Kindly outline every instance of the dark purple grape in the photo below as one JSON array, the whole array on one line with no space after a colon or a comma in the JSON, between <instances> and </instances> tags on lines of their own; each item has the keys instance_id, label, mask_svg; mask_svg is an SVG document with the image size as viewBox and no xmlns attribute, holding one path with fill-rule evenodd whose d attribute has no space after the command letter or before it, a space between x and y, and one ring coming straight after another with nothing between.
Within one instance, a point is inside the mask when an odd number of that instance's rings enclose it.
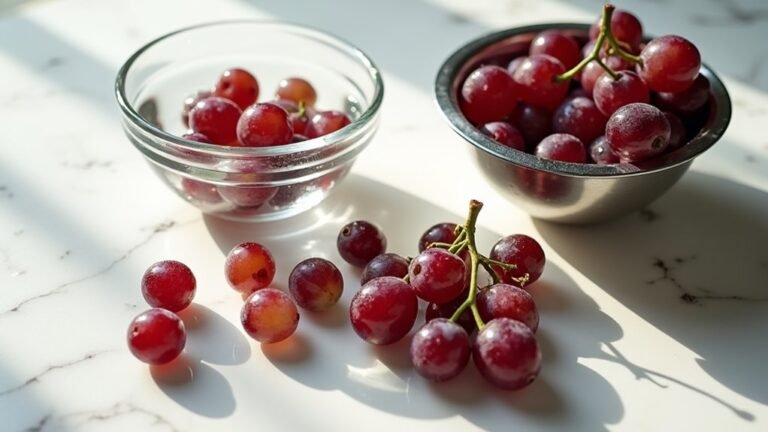
<instances>
[{"instance_id":1,"label":"dark purple grape","mask_svg":"<svg viewBox=\"0 0 768 432\"><path fill-rule=\"evenodd\" d=\"M337 267L331 262L322 258L309 258L296 265L289 275L289 290L293 298L300 307L312 311L321 311L329 309L337 303L343 291L343 277Z\"/></svg>"},{"instance_id":2,"label":"dark purple grape","mask_svg":"<svg viewBox=\"0 0 768 432\"><path fill-rule=\"evenodd\" d=\"M690 114L700 109L706 104L709 99L710 91L710 84L706 77L699 75L688 89L677 93L657 93L655 96L656 105L661 109L668 110L683 114Z\"/></svg>"},{"instance_id":3,"label":"dark purple grape","mask_svg":"<svg viewBox=\"0 0 768 432\"><path fill-rule=\"evenodd\" d=\"M455 377L465 368L469 360L471 352L471 341L466 331L459 325L445 318L437 318L426 323L418 330L411 341L410 354L414 367L419 374L432 381L445 381Z\"/></svg>"},{"instance_id":4,"label":"dark purple grape","mask_svg":"<svg viewBox=\"0 0 768 432\"><path fill-rule=\"evenodd\" d=\"M431 303L428 304L425 312L425 320L430 321L437 318L451 318L454 313L466 299L468 296L468 289L465 289L460 295L450 302L441 304ZM476 323L470 308L466 308L458 318L457 323L462 327L470 334L476 330Z\"/></svg>"},{"instance_id":5,"label":"dark purple grape","mask_svg":"<svg viewBox=\"0 0 768 432\"><path fill-rule=\"evenodd\" d=\"M363 270L360 282L362 286L371 280L379 277L388 276L403 278L408 274L408 261L401 256L393 253L385 253L376 256L367 264Z\"/></svg>"},{"instance_id":6,"label":"dark purple grape","mask_svg":"<svg viewBox=\"0 0 768 432\"><path fill-rule=\"evenodd\" d=\"M680 118L672 113L668 112L663 113L670 125L670 136L667 150L674 150L684 145L686 141L686 129L684 124Z\"/></svg>"},{"instance_id":7,"label":"dark purple grape","mask_svg":"<svg viewBox=\"0 0 768 432\"><path fill-rule=\"evenodd\" d=\"M519 132L523 135L527 148L532 149L542 140L552 132L552 114L549 110L532 106L524 103L520 103L511 116L511 123L516 126Z\"/></svg>"},{"instance_id":8,"label":"dark purple grape","mask_svg":"<svg viewBox=\"0 0 768 432\"><path fill-rule=\"evenodd\" d=\"M576 137L583 143L590 143L604 133L607 117L602 114L592 99L581 96L570 97L562 104L553 117L553 130L557 133L563 133L572 135Z\"/></svg>"},{"instance_id":9,"label":"dark purple grape","mask_svg":"<svg viewBox=\"0 0 768 432\"><path fill-rule=\"evenodd\" d=\"M431 244L436 242L452 244L457 237L455 232L456 224L452 223L439 223L431 227L424 232L419 240L418 248L420 253L424 250Z\"/></svg>"},{"instance_id":10,"label":"dark purple grape","mask_svg":"<svg viewBox=\"0 0 768 432\"><path fill-rule=\"evenodd\" d=\"M358 267L363 267L375 257L385 252L387 243L386 238L379 228L367 221L354 221L342 227L337 238L337 248L342 258L349 263Z\"/></svg>"}]
</instances>

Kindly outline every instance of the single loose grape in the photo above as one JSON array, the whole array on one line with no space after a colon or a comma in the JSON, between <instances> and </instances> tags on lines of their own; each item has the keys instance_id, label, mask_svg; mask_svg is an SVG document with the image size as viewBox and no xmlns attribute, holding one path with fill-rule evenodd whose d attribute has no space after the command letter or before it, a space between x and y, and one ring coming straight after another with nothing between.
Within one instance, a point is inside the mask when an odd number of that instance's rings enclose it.
<instances>
[{"instance_id":1,"label":"single loose grape","mask_svg":"<svg viewBox=\"0 0 768 432\"><path fill-rule=\"evenodd\" d=\"M133 355L143 362L155 365L167 363L176 358L182 351L185 345L186 335L184 324L178 316L169 310L161 308L152 308L140 314L133 319L128 328L127 337L129 348Z\"/></svg>"},{"instance_id":2,"label":"single loose grape","mask_svg":"<svg viewBox=\"0 0 768 432\"><path fill-rule=\"evenodd\" d=\"M258 243L250 242L245 242L234 247L227 255L225 262L225 274L228 282L234 289L242 293L247 294L267 287L273 280L276 270L275 262L269 250L264 246Z\"/></svg>"},{"instance_id":3,"label":"single loose grape","mask_svg":"<svg viewBox=\"0 0 768 432\"><path fill-rule=\"evenodd\" d=\"M309 258L296 265L289 275L289 289L292 296L299 306L310 311L320 311L327 310L338 302L343 290L343 278L341 273L333 263L323 258Z\"/></svg>"},{"instance_id":4,"label":"single loose grape","mask_svg":"<svg viewBox=\"0 0 768 432\"><path fill-rule=\"evenodd\" d=\"M150 306L163 308L173 312L177 312L184 309L192 303L196 289L196 280L191 270L183 263L172 260L164 260L151 265L144 273L141 284L143 296Z\"/></svg>"},{"instance_id":5,"label":"single loose grape","mask_svg":"<svg viewBox=\"0 0 768 432\"><path fill-rule=\"evenodd\" d=\"M292 335L297 328L300 317L295 304L288 295L278 289L266 288L254 292L247 298L241 310L241 324L248 335L262 343L272 343L281 341Z\"/></svg>"}]
</instances>

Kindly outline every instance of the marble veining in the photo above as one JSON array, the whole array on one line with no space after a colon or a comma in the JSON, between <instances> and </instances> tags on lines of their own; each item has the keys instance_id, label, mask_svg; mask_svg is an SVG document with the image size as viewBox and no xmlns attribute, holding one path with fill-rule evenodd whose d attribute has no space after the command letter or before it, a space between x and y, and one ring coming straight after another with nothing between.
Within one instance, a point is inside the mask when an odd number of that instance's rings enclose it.
<instances>
[{"instance_id":1,"label":"marble veining","mask_svg":"<svg viewBox=\"0 0 768 432\"><path fill-rule=\"evenodd\" d=\"M698 293L686 287L675 275L675 271L681 266L695 262L697 257L694 255L683 257L676 257L669 259L654 258L653 267L661 271L661 275L657 278L647 282L648 286L663 282L676 288L681 293L679 298L684 302L688 304L698 304L703 301L708 300L725 300L755 302L764 302L768 301L768 297L751 297L736 295L724 295L713 293L709 290L701 288Z\"/></svg>"},{"instance_id":2,"label":"marble veining","mask_svg":"<svg viewBox=\"0 0 768 432\"><path fill-rule=\"evenodd\" d=\"M89 353L82 357L65 363L51 365L42 371L34 375L18 385L4 390L0 390L0 398L22 390L33 384L38 383L47 375L53 372L65 369L91 360L103 354L111 352L112 351L97 351L92 353Z\"/></svg>"},{"instance_id":3,"label":"marble veining","mask_svg":"<svg viewBox=\"0 0 768 432\"><path fill-rule=\"evenodd\" d=\"M175 227L188 224L197 221L198 220L188 221L180 224L174 221L165 221L158 224L149 229L149 233L140 241L129 248L123 253L104 267L90 274L71 280L64 282L45 292L28 298L21 301L11 308L5 311L0 312L0 317L8 314L17 312L31 304L40 300L53 296L65 293L67 288L98 277L106 274L141 248L149 243L159 234L166 232Z\"/></svg>"},{"instance_id":4,"label":"marble veining","mask_svg":"<svg viewBox=\"0 0 768 432\"><path fill-rule=\"evenodd\" d=\"M140 407L132 403L121 401L103 409L72 412L58 415L54 414L48 414L44 416L34 424L26 428L25 431L36 432L41 432L71 427L77 428L86 426L93 427L107 427L109 422L129 416L136 416L148 420L150 425L169 432L180 432L180 430L160 414L151 410Z\"/></svg>"}]
</instances>

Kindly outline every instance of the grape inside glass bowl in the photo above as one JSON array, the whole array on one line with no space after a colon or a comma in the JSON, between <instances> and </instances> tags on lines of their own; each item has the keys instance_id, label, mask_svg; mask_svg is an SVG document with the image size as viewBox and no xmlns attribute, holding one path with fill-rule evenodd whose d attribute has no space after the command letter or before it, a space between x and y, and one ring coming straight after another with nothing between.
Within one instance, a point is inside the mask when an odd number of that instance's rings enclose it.
<instances>
[{"instance_id":1,"label":"grape inside glass bowl","mask_svg":"<svg viewBox=\"0 0 768 432\"><path fill-rule=\"evenodd\" d=\"M512 59L527 56L534 39L543 31L556 30L584 44L588 41L590 24L552 23L512 28L490 34L469 42L455 51L439 69L435 84L436 99L440 108L455 132L473 146L477 162L490 183L502 195L535 218L564 223L596 223L612 219L642 208L668 190L689 168L693 160L717 142L728 126L731 113L730 99L722 82L707 64L701 64L700 74L709 81L708 99L692 135L679 147L643 161L628 163L596 164L569 162L542 157L504 145L490 137L467 118L479 115L462 109L462 87L468 76L481 66L493 66L508 67ZM519 126L522 133L533 133L537 125L534 117L524 112ZM542 142L546 135L537 138L534 144ZM534 92L532 96L544 97Z\"/></svg>"},{"instance_id":2,"label":"grape inside glass bowl","mask_svg":"<svg viewBox=\"0 0 768 432\"><path fill-rule=\"evenodd\" d=\"M227 21L200 25L172 32L146 44L127 60L118 72L115 89L126 136L143 155L160 178L181 197L206 213L234 220L251 221L277 220L300 213L320 203L347 174L356 158L371 140L377 129L384 88L380 72L371 59L358 49L343 41L319 31L284 23L260 21ZM256 76L260 88L258 102L271 101L282 79L299 77L310 81L318 93L315 107L344 112L352 123L327 135L289 144L263 147L244 147L201 143L180 137L188 130L181 117L185 98L199 90L210 90L224 70L243 68Z\"/></svg>"}]
</instances>

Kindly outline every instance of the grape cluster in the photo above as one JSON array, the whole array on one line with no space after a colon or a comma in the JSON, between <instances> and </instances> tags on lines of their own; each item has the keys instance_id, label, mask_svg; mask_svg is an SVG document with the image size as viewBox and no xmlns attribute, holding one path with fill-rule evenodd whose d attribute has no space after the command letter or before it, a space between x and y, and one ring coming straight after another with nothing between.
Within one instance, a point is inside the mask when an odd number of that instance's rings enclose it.
<instances>
[{"instance_id":1,"label":"grape cluster","mask_svg":"<svg viewBox=\"0 0 768 432\"><path fill-rule=\"evenodd\" d=\"M537 240L522 234L503 237L492 247L488 256L479 254L475 242L476 222L482 203L472 200L465 224L439 223L426 230L418 241L419 254L412 259L386 252L387 238L377 226L365 221L353 221L342 227L335 243L341 257L354 266L363 267L361 289L353 295L348 309L352 328L364 341L379 345L393 344L407 336L414 326L419 312L419 300L426 302L426 321L411 339L410 356L416 371L430 380L443 381L458 376L472 357L480 373L494 384L504 389L520 389L534 380L539 372L542 357L534 334L539 326L539 316L534 299L524 288L541 277L545 264L544 253ZM331 261L316 257L301 260L290 272L287 292L271 287L276 273L276 262L269 249L260 243L244 242L232 248L225 258L224 275L229 285L245 299L239 316L245 333L261 343L275 343L290 337L297 329L300 318L299 308L314 312L324 312L339 303L344 285L342 274ZM168 363L182 353L186 340L184 324L176 313L190 306L196 290L196 281L191 269L177 261L163 261L150 265L142 279L142 294L152 308L136 317L129 325L127 339L130 350L139 360L152 364ZM478 273L481 268L494 283L482 287Z\"/></svg>"},{"instance_id":2,"label":"grape cluster","mask_svg":"<svg viewBox=\"0 0 768 432\"><path fill-rule=\"evenodd\" d=\"M211 91L200 91L187 97L183 102L182 123L190 130L181 137L194 141L212 144L249 147L263 147L289 144L323 136L347 126L352 121L347 114L336 110L316 110L317 93L312 84L303 78L291 77L280 81L273 100L266 102L257 102L260 91L257 79L249 72L241 68L233 68L227 70L221 75Z\"/></svg>"},{"instance_id":3,"label":"grape cluster","mask_svg":"<svg viewBox=\"0 0 768 432\"><path fill-rule=\"evenodd\" d=\"M482 204L472 200L466 224L441 223L430 227L418 240L419 254L411 259L392 253L385 253L386 239L379 229L370 223L358 221L349 224L341 230L337 243L340 255L352 265L365 266L361 281L362 287L352 298L349 308L350 321L355 332L365 341L377 345L393 344L407 336L416 322L420 300L426 303L426 321L411 338L410 357L415 369L419 374L432 381L445 381L458 375L472 358L483 376L498 387L513 390L525 387L537 377L541 363L541 354L534 334L539 325L539 314L533 298L524 288L541 276L545 263L544 251L535 239L522 234L507 236L497 242L487 257L478 253L475 242L475 224ZM480 287L479 269L487 273L494 283Z\"/></svg>"},{"instance_id":4,"label":"grape cluster","mask_svg":"<svg viewBox=\"0 0 768 432\"><path fill-rule=\"evenodd\" d=\"M602 17L593 24L589 32L589 40L583 43L565 32L550 30L539 33L532 41L527 55L510 59L504 64L485 64L469 73L462 85L459 104L464 116L485 134L501 144L517 150L530 152L541 158L576 163L612 164L641 162L678 148L697 132L707 112L710 90L709 81L700 74L701 60L699 51L691 42L677 35L660 36L643 45L643 26L633 14L605 5Z\"/></svg>"}]
</instances>

